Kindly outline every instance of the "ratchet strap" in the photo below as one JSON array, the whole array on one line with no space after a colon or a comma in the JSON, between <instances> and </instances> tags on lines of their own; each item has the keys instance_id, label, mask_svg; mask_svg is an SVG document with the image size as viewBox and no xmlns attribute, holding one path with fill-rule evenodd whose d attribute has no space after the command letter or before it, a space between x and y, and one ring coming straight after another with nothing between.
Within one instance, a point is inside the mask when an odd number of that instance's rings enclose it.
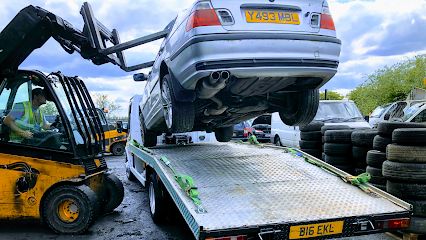
<instances>
[{"instance_id":1,"label":"ratchet strap","mask_svg":"<svg viewBox=\"0 0 426 240\"><path fill-rule=\"evenodd\" d=\"M258 145L260 144L257 139L255 135L253 133L252 136L251 134L249 138L248 136L248 142L251 144Z\"/></svg>"}]
</instances>

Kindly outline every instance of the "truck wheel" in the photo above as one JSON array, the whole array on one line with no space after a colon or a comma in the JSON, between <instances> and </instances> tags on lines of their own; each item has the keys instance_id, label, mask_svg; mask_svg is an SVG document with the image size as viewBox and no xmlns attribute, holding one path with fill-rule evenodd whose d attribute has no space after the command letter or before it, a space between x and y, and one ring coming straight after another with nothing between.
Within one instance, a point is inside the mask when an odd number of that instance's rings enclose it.
<instances>
[{"instance_id":1,"label":"truck wheel","mask_svg":"<svg viewBox=\"0 0 426 240\"><path fill-rule=\"evenodd\" d=\"M157 142L157 137L155 133L146 129L145 121L141 112L140 113L140 119L141 137L143 142L143 146L148 147L152 147L156 146Z\"/></svg>"},{"instance_id":2,"label":"truck wheel","mask_svg":"<svg viewBox=\"0 0 426 240\"><path fill-rule=\"evenodd\" d=\"M124 154L125 150L125 144L123 142L119 142L114 144L113 145L111 149L112 154L115 156L122 156Z\"/></svg>"},{"instance_id":3,"label":"truck wheel","mask_svg":"<svg viewBox=\"0 0 426 240\"><path fill-rule=\"evenodd\" d=\"M102 212L104 213L108 213L112 212L115 208L119 206L123 200L124 196L124 188L122 183L115 175L111 174L104 174L104 182L105 195L103 199L102 200Z\"/></svg>"},{"instance_id":4,"label":"truck wheel","mask_svg":"<svg viewBox=\"0 0 426 240\"><path fill-rule=\"evenodd\" d=\"M163 107L163 111L166 124L169 131L176 133L181 132L187 132L192 131L194 123L195 113L194 108L194 104L191 102L180 102L177 100L173 90L173 80L169 74L168 74L163 77L161 89L161 94Z\"/></svg>"},{"instance_id":5,"label":"truck wheel","mask_svg":"<svg viewBox=\"0 0 426 240\"><path fill-rule=\"evenodd\" d=\"M303 91L291 93L286 93L284 101L286 102L286 106L279 111L279 115L284 124L291 126L306 125L312 121L316 114L318 109L319 103L319 89L312 89Z\"/></svg>"},{"instance_id":6,"label":"truck wheel","mask_svg":"<svg viewBox=\"0 0 426 240\"><path fill-rule=\"evenodd\" d=\"M279 146L283 146L281 143L280 138L277 134L274 138L274 145Z\"/></svg>"},{"instance_id":7,"label":"truck wheel","mask_svg":"<svg viewBox=\"0 0 426 240\"><path fill-rule=\"evenodd\" d=\"M230 127L225 127L217 128L215 131L215 136L218 142L229 142L231 140L233 133L233 126L228 126Z\"/></svg>"},{"instance_id":8,"label":"truck wheel","mask_svg":"<svg viewBox=\"0 0 426 240\"><path fill-rule=\"evenodd\" d=\"M64 185L66 186L59 186L48 193L42 204L42 217L44 221L54 232L62 234L80 234L86 231L93 222L98 213L98 199L96 193L87 186L86 185L74 186Z\"/></svg>"},{"instance_id":9,"label":"truck wheel","mask_svg":"<svg viewBox=\"0 0 426 240\"><path fill-rule=\"evenodd\" d=\"M148 194L149 192L149 200L151 216L154 222L158 224L164 223L166 218L166 212L167 206L166 195L167 193L160 179L158 178L156 173L152 173L150 176L149 189Z\"/></svg>"}]
</instances>

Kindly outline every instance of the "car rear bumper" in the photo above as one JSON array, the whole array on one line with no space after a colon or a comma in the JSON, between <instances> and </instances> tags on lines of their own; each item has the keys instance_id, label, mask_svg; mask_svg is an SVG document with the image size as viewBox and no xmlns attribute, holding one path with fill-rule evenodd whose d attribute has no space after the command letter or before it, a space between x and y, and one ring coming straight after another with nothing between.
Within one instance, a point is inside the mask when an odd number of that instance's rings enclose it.
<instances>
[{"instance_id":1,"label":"car rear bumper","mask_svg":"<svg viewBox=\"0 0 426 240\"><path fill-rule=\"evenodd\" d=\"M231 34L214 34L195 36L185 43L182 47L172 54L169 60L168 65L176 78L185 89L194 89L197 81L201 78L208 76L212 71L223 70L229 70L231 74L237 77L252 77L256 76L263 77L318 77L324 79L324 83L330 79L336 73L341 44L339 39L331 37L302 34L287 34L247 33L233 33Z\"/></svg>"}]
</instances>

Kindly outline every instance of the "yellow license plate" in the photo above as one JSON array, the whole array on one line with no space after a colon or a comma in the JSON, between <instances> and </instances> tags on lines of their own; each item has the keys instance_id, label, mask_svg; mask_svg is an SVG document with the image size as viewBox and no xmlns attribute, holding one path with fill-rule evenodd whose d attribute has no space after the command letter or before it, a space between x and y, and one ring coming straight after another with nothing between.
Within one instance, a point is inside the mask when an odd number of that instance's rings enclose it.
<instances>
[{"instance_id":1,"label":"yellow license plate","mask_svg":"<svg viewBox=\"0 0 426 240\"><path fill-rule=\"evenodd\" d=\"M298 13L293 12L273 11L269 11L249 10L245 10L246 21L249 23L269 23L284 24L288 24L299 25L300 21Z\"/></svg>"},{"instance_id":2,"label":"yellow license plate","mask_svg":"<svg viewBox=\"0 0 426 240\"><path fill-rule=\"evenodd\" d=\"M302 239L316 237L331 235L339 234L343 232L343 229L344 221L336 221L334 222L328 222L316 224L302 225L295 226L291 226L290 229L289 239Z\"/></svg>"}]
</instances>

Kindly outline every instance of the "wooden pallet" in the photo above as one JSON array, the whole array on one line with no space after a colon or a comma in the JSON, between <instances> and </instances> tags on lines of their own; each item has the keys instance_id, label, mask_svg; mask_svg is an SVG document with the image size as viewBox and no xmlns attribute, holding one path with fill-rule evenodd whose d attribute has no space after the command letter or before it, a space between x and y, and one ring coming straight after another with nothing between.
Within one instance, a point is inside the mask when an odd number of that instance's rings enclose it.
<instances>
[{"instance_id":1,"label":"wooden pallet","mask_svg":"<svg viewBox=\"0 0 426 240\"><path fill-rule=\"evenodd\" d=\"M409 233L405 232L397 231L399 232L387 232L386 235L387 235L394 238L394 239L403 240L426 240L426 235L424 234Z\"/></svg>"}]
</instances>

